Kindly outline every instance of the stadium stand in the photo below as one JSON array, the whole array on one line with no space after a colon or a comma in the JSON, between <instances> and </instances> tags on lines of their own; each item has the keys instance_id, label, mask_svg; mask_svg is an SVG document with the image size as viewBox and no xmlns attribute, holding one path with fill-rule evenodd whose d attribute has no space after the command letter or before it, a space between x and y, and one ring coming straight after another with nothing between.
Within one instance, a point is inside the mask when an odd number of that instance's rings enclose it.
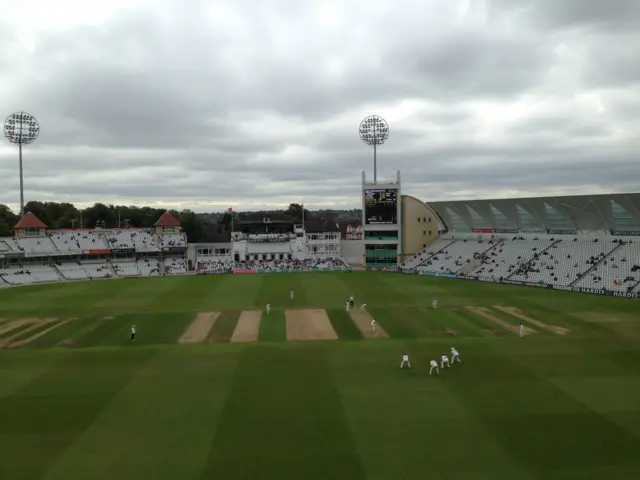
<instances>
[{"instance_id":1,"label":"stadium stand","mask_svg":"<svg viewBox=\"0 0 640 480\"><path fill-rule=\"evenodd\" d=\"M481 260L481 266L470 273L469 275L476 278L493 279L506 278L515 273L524 265L551 246L555 241L551 239L527 239L523 237L515 237L511 239L506 239L484 254Z\"/></svg>"},{"instance_id":2,"label":"stadium stand","mask_svg":"<svg viewBox=\"0 0 640 480\"><path fill-rule=\"evenodd\" d=\"M580 279L576 282L575 286L589 288L605 288L619 292L633 291L640 292L640 243L621 243L617 242L616 248L605 257L598 263Z\"/></svg>"},{"instance_id":3,"label":"stadium stand","mask_svg":"<svg viewBox=\"0 0 640 480\"><path fill-rule=\"evenodd\" d=\"M187 268L187 264L184 259L185 258L179 257L167 257L164 262L165 266L165 273L169 275L172 274L185 274L188 272Z\"/></svg>"},{"instance_id":4,"label":"stadium stand","mask_svg":"<svg viewBox=\"0 0 640 480\"><path fill-rule=\"evenodd\" d=\"M494 247L494 240L485 241L471 240L459 240L450 244L440 251L432 256L421 265L417 270L450 274L455 274L474 260L479 260L481 254Z\"/></svg>"},{"instance_id":5,"label":"stadium stand","mask_svg":"<svg viewBox=\"0 0 640 480\"><path fill-rule=\"evenodd\" d=\"M404 262L402 266L406 268L415 268L420 266L427 262L432 256L444 249L449 245L450 245L455 241L452 239L441 239L443 238L437 240L433 243L428 246L421 252L415 255L409 259Z\"/></svg>"}]
</instances>

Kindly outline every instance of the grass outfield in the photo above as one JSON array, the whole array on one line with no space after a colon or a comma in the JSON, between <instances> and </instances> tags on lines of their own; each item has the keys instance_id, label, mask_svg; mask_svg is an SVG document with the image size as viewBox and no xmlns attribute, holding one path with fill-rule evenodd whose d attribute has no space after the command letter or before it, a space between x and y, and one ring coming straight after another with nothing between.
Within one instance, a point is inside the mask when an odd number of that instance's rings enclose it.
<instances>
[{"instance_id":1,"label":"grass outfield","mask_svg":"<svg viewBox=\"0 0 640 480\"><path fill-rule=\"evenodd\" d=\"M4 479L270 479L562 479L640 479L640 307L637 301L518 287L385 273L332 273L168 277L71 283L0 290L0 477ZM430 378L427 363L454 346L460 351L463 363ZM385 335L371 335L366 318L359 321L343 309L350 294L374 316ZM243 316L243 312L261 310L269 302L273 308L270 316ZM398 368L402 353L408 352L414 369L402 371ZM243 338L256 341L233 342L233 335L242 322ZM135 345L129 342L130 325L135 324L139 335ZM520 341L516 332L521 321L527 326L527 336ZM188 330L189 344L179 344ZM439 309L428 308L435 297Z\"/></svg>"}]
</instances>

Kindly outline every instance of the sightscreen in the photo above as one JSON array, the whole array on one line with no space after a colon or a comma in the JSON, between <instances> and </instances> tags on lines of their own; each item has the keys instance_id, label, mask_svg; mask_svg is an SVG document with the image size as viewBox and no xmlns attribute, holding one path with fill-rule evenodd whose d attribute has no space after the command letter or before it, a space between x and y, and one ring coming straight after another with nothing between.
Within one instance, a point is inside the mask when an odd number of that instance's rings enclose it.
<instances>
[{"instance_id":1,"label":"sightscreen","mask_svg":"<svg viewBox=\"0 0 640 480\"><path fill-rule=\"evenodd\" d=\"M397 224L397 189L368 189L364 191L365 201L365 223L370 225Z\"/></svg>"}]
</instances>

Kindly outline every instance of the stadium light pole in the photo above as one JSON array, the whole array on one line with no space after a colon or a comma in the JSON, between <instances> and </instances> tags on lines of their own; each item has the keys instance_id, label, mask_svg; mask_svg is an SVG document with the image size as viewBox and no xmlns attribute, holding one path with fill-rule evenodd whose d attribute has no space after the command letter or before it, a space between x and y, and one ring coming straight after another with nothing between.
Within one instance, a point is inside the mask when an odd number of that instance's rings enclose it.
<instances>
[{"instance_id":1,"label":"stadium light pole","mask_svg":"<svg viewBox=\"0 0 640 480\"><path fill-rule=\"evenodd\" d=\"M36 140L39 134L39 124L34 116L26 112L19 112L9 115L6 119L4 125L4 135L10 143L19 145L19 164L20 186L20 218L24 218L24 193L23 170L22 149L23 145L31 144Z\"/></svg>"},{"instance_id":2,"label":"stadium light pole","mask_svg":"<svg viewBox=\"0 0 640 480\"><path fill-rule=\"evenodd\" d=\"M377 183L377 146L385 143L389 136L389 127L387 122L381 117L376 115L372 115L365 118L361 123L359 129L359 134L362 141L369 146L373 146L374 152L373 158L374 162L374 184Z\"/></svg>"}]
</instances>

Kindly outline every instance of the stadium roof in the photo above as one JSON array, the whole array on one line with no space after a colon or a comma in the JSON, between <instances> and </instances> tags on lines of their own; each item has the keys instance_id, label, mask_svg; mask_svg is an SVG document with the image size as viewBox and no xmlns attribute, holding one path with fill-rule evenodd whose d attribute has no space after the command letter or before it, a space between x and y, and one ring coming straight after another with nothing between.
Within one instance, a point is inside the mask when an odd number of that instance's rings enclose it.
<instances>
[{"instance_id":1,"label":"stadium roof","mask_svg":"<svg viewBox=\"0 0 640 480\"><path fill-rule=\"evenodd\" d=\"M164 227L176 227L181 225L180 223L173 215L170 211L166 211L158 220L155 224L155 226Z\"/></svg>"},{"instance_id":2,"label":"stadium roof","mask_svg":"<svg viewBox=\"0 0 640 480\"><path fill-rule=\"evenodd\" d=\"M640 192L627 194L615 194L503 199L475 200L432 202L427 203L442 219L450 230L492 229L497 230L549 230L553 231L570 230L591 230L640 231Z\"/></svg>"},{"instance_id":3,"label":"stadium roof","mask_svg":"<svg viewBox=\"0 0 640 480\"><path fill-rule=\"evenodd\" d=\"M26 212L23 218L16 224L14 228L17 229L35 228L38 229L46 229L46 225L36 216L30 212Z\"/></svg>"}]
</instances>

